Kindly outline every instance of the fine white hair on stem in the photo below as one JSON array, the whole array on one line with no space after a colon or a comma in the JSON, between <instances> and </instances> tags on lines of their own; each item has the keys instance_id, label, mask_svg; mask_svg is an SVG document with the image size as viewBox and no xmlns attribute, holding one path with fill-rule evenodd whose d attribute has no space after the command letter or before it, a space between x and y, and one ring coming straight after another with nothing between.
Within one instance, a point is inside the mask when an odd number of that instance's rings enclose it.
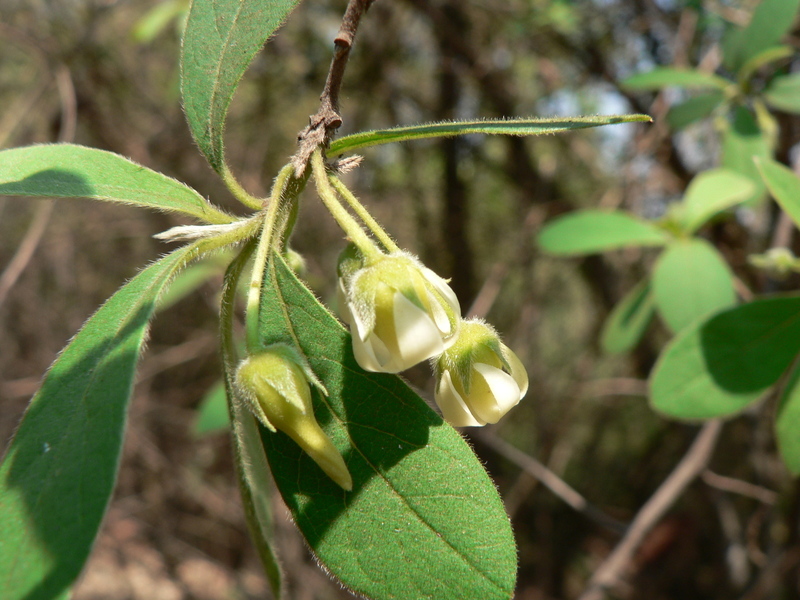
<instances>
[{"instance_id":1,"label":"fine white hair on stem","mask_svg":"<svg viewBox=\"0 0 800 600\"><path fill-rule=\"evenodd\" d=\"M177 226L163 232L153 235L154 238L165 241L186 241L200 239L234 231L238 228L242 227L243 221L237 221L235 222L226 224L204 225L197 225Z\"/></svg>"}]
</instances>

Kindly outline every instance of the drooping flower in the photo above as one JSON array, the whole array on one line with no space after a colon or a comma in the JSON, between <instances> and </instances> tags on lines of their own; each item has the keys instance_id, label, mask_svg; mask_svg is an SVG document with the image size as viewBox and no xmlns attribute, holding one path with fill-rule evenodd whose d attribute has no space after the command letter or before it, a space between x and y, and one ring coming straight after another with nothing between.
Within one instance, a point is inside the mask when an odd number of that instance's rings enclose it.
<instances>
[{"instance_id":1,"label":"drooping flower","mask_svg":"<svg viewBox=\"0 0 800 600\"><path fill-rule=\"evenodd\" d=\"M348 492L353 488L352 478L341 455L325 432L320 428L313 411L309 381L316 379L295 350L283 344L275 344L262 352L248 357L241 362L237 370L236 385L248 403L250 409L264 426L273 431L279 430L290 436L320 467L329 477Z\"/></svg>"},{"instance_id":2,"label":"drooping flower","mask_svg":"<svg viewBox=\"0 0 800 600\"><path fill-rule=\"evenodd\" d=\"M516 355L500 341L499 336L492 327L480 320L475 319L462 321L458 337L454 344L435 361L434 369L437 380L435 392L435 400L446 420L454 426L482 426L488 423L495 423L523 398L528 388L528 378L526 370Z\"/></svg>"},{"instance_id":3,"label":"drooping flower","mask_svg":"<svg viewBox=\"0 0 800 600\"><path fill-rule=\"evenodd\" d=\"M343 254L339 263L339 301L342 317L350 326L355 357L360 366L368 371L395 373L402 371L445 351L455 340L460 321L460 308L457 298L445 280L423 265L414 257L403 252L393 253L366 265L357 250L351 245Z\"/></svg>"}]
</instances>

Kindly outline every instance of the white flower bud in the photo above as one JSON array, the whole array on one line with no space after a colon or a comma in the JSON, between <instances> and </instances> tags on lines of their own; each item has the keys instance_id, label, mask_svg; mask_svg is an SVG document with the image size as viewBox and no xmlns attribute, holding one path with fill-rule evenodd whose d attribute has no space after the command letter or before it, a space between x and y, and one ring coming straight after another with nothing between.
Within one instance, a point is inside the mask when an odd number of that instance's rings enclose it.
<instances>
[{"instance_id":1,"label":"white flower bud","mask_svg":"<svg viewBox=\"0 0 800 600\"><path fill-rule=\"evenodd\" d=\"M413 256L403 253L395 253L367 266L361 266L360 257L349 248L340 260L339 301L343 320L350 325L354 354L359 365L367 371L397 373L439 354L448 348L455 340L460 320L460 307L456 297L446 281L424 266Z\"/></svg>"},{"instance_id":2,"label":"white flower bud","mask_svg":"<svg viewBox=\"0 0 800 600\"><path fill-rule=\"evenodd\" d=\"M501 343L497 333L487 324L479 320L462 321L458 337L454 344L435 361L434 368L437 378L435 400L445 418L452 426L482 426L488 423L495 423L520 401L528 390L528 378L526 370L518 358L508 347Z\"/></svg>"},{"instance_id":3,"label":"white flower bud","mask_svg":"<svg viewBox=\"0 0 800 600\"><path fill-rule=\"evenodd\" d=\"M276 344L261 353L247 357L240 363L236 376L236 385L247 401L250 409L264 426L273 431L279 430L290 436L320 467L334 481L348 492L353 488L352 478L342 457L329 438L320 427L313 412L308 374L302 360L292 348L282 344Z\"/></svg>"}]
</instances>

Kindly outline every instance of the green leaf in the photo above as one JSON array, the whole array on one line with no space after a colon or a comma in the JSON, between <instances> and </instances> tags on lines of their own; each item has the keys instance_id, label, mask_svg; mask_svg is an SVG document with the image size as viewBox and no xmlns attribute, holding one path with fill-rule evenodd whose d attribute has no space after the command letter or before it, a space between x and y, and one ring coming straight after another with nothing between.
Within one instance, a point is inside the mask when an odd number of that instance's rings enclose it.
<instances>
[{"instance_id":1,"label":"green leaf","mask_svg":"<svg viewBox=\"0 0 800 600\"><path fill-rule=\"evenodd\" d=\"M230 427L230 420L226 392L224 383L220 381L211 388L202 399L197 412L197 417L194 426L194 435L200 436L225 430Z\"/></svg>"},{"instance_id":2,"label":"green leaf","mask_svg":"<svg viewBox=\"0 0 800 600\"><path fill-rule=\"evenodd\" d=\"M141 17L136 22L132 30L132 37L136 42L146 44L152 42L171 22L179 19L184 16L188 12L189 4L188 0L164 0L151 8Z\"/></svg>"},{"instance_id":3,"label":"green leaf","mask_svg":"<svg viewBox=\"0 0 800 600\"><path fill-rule=\"evenodd\" d=\"M782 76L777 76L773 78L763 93L766 100L772 107L789 113L800 114L800 73L793 73L793 74Z\"/></svg>"},{"instance_id":4,"label":"green leaf","mask_svg":"<svg viewBox=\"0 0 800 600\"><path fill-rule=\"evenodd\" d=\"M228 404L229 418L231 423L236 472L248 527L255 546L261 560L274 598L282 598L282 571L272 544L271 486L268 467L255 417L245 408L245 402L234 384L236 367L238 363L233 337L235 301L242 273L256 246L257 240L251 240L230 265L225 275L220 312L220 334L224 381Z\"/></svg>"},{"instance_id":5,"label":"green leaf","mask_svg":"<svg viewBox=\"0 0 800 600\"><path fill-rule=\"evenodd\" d=\"M717 91L692 97L680 104L671 107L667 114L667 121L671 129L676 130L680 130L697 121L707 117L719 106L722 104L725 99L724 93Z\"/></svg>"},{"instance_id":6,"label":"green leaf","mask_svg":"<svg viewBox=\"0 0 800 600\"><path fill-rule=\"evenodd\" d=\"M655 305L649 282L646 280L641 282L630 291L614 308L604 323L601 335L601 345L604 351L610 354L617 354L625 352L635 347L642 337L653 317L655 310Z\"/></svg>"},{"instance_id":7,"label":"green leaf","mask_svg":"<svg viewBox=\"0 0 800 600\"><path fill-rule=\"evenodd\" d=\"M670 240L670 236L664 231L654 225L630 215L619 211L609 212L591 209L573 212L555 219L544 226L538 237L538 243L545 252L557 255L580 255L597 253L632 246L662 246Z\"/></svg>"},{"instance_id":8,"label":"green leaf","mask_svg":"<svg viewBox=\"0 0 800 600\"><path fill-rule=\"evenodd\" d=\"M222 251L188 267L180 272L171 283L169 287L159 299L158 304L158 311L162 312L187 297L207 282L221 275L227 264L231 261L232 255L229 251Z\"/></svg>"},{"instance_id":9,"label":"green leaf","mask_svg":"<svg viewBox=\"0 0 800 600\"><path fill-rule=\"evenodd\" d=\"M22 147L0 151L0 194L9 195L55 197L61 198L78 197L117 202L166 211L182 212L207 223L219 224L232 222L233 218L211 205L193 189L171 178L110 152L71 144L53 144Z\"/></svg>"},{"instance_id":10,"label":"green leaf","mask_svg":"<svg viewBox=\"0 0 800 600\"><path fill-rule=\"evenodd\" d=\"M670 416L685 419L704 419L733 415L754 402L777 380L793 361L800 350L800 296L783 296L761 299L730 309L687 328L672 340L662 353L651 375L651 403L656 410Z\"/></svg>"},{"instance_id":11,"label":"green leaf","mask_svg":"<svg viewBox=\"0 0 800 600\"><path fill-rule=\"evenodd\" d=\"M672 86L683 87L689 89L704 89L713 88L724 90L733 84L729 81L717 75L690 69L667 67L659 67L648 72L635 75L625 79L621 82L622 86L628 89L637 91L658 90L665 87Z\"/></svg>"},{"instance_id":12,"label":"green leaf","mask_svg":"<svg viewBox=\"0 0 800 600\"><path fill-rule=\"evenodd\" d=\"M747 62L741 67L737 76L737 80L741 89L747 89L750 84L750 79L755 75L758 70L767 65L790 57L794 54L794 49L790 46L774 46L761 51L747 60Z\"/></svg>"},{"instance_id":13,"label":"green leaf","mask_svg":"<svg viewBox=\"0 0 800 600\"><path fill-rule=\"evenodd\" d=\"M355 483L352 493L341 490L286 434L260 429L275 481L296 522L320 562L351 591L375 600L395 598L479 599L509 599L514 592L516 573L516 551L510 525L495 487L466 442L395 375L367 373L358 366L352 354L350 335L296 278L279 257L272 258L265 278L260 315L260 330L264 344L283 342L298 346L330 394L326 397L314 390L314 410L320 424L342 454Z\"/></svg>"},{"instance_id":14,"label":"green leaf","mask_svg":"<svg viewBox=\"0 0 800 600\"><path fill-rule=\"evenodd\" d=\"M782 38L792 29L800 4L800 0L761 0L754 11L750 22L746 28L731 31L723 41L723 64L730 70L736 72L749 60L763 51L779 44Z\"/></svg>"},{"instance_id":15,"label":"green leaf","mask_svg":"<svg viewBox=\"0 0 800 600\"><path fill-rule=\"evenodd\" d=\"M593 116L566 118L527 118L500 120L483 120L430 123L412 126L362 132L342 137L332 142L326 156L331 157L370 146L396 142L471 134L490 134L499 135L530 136L557 133L577 129L581 129L623 123L653 121L648 115L633 114L617 116Z\"/></svg>"},{"instance_id":16,"label":"green leaf","mask_svg":"<svg viewBox=\"0 0 800 600\"><path fill-rule=\"evenodd\" d=\"M722 148L722 166L741 175L748 177L757 188L746 202L756 202L763 197L766 189L754 162L754 158L771 158L771 153L767 138L760 129L755 119L750 111L743 107L737 107L733 121L723 133Z\"/></svg>"},{"instance_id":17,"label":"green leaf","mask_svg":"<svg viewBox=\"0 0 800 600\"><path fill-rule=\"evenodd\" d=\"M174 252L145 269L113 295L86 323L53 364L29 406L0 467L0 596L5 600L25 600L53 598L66 593L80 572L87 558L109 501L115 483L129 398L134 380L135 368L157 297L173 275L188 259L192 246Z\"/></svg>"},{"instance_id":18,"label":"green leaf","mask_svg":"<svg viewBox=\"0 0 800 600\"><path fill-rule=\"evenodd\" d=\"M693 233L708 221L712 217L720 212L747 200L755 192L755 186L750 179L727 169L713 169L699 174L691 182L680 205L681 209L681 220L686 233Z\"/></svg>"},{"instance_id":19,"label":"green leaf","mask_svg":"<svg viewBox=\"0 0 800 600\"><path fill-rule=\"evenodd\" d=\"M800 228L800 178L785 166L771 159L760 159L757 163L760 172L772 196L785 212L792 218L796 227Z\"/></svg>"},{"instance_id":20,"label":"green leaf","mask_svg":"<svg viewBox=\"0 0 800 600\"><path fill-rule=\"evenodd\" d=\"M228 109L238 84L252 60L265 42L283 22L300 0L193 0L184 33L181 58L181 89L186 116L194 139L213 168L220 174L225 171L223 132Z\"/></svg>"},{"instance_id":21,"label":"green leaf","mask_svg":"<svg viewBox=\"0 0 800 600\"><path fill-rule=\"evenodd\" d=\"M701 239L675 240L657 260L652 276L652 286L656 305L661 316L672 331L678 332L699 319L719 310L732 306L736 301L732 274L724 260L712 245Z\"/></svg>"},{"instance_id":22,"label":"green leaf","mask_svg":"<svg viewBox=\"0 0 800 600\"><path fill-rule=\"evenodd\" d=\"M800 476L800 366L796 366L793 371L784 389L779 403L776 417L775 428L777 443L780 454L784 462L794 476Z\"/></svg>"}]
</instances>

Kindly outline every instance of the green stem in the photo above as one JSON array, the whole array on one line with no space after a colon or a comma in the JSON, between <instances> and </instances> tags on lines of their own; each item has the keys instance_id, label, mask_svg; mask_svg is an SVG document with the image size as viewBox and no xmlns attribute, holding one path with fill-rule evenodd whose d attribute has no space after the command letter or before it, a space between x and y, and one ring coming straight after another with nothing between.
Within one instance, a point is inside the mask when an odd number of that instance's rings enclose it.
<instances>
[{"instance_id":1,"label":"green stem","mask_svg":"<svg viewBox=\"0 0 800 600\"><path fill-rule=\"evenodd\" d=\"M245 206L254 210L262 210L262 202L248 193L241 185L231 172L226 163L223 166L222 178L226 186L236 199Z\"/></svg>"},{"instance_id":2,"label":"green stem","mask_svg":"<svg viewBox=\"0 0 800 600\"><path fill-rule=\"evenodd\" d=\"M321 150L319 148L313 152L311 160L312 168L318 194L328 210L350 239L364 256L367 263L375 262L385 256L382 252L359 224L347 211L338 199L336 192L330 183Z\"/></svg>"},{"instance_id":3,"label":"green stem","mask_svg":"<svg viewBox=\"0 0 800 600\"><path fill-rule=\"evenodd\" d=\"M335 189L346 201L352 209L390 253L400 252L400 249L393 240L355 196L336 175L330 174L329 181Z\"/></svg>"},{"instance_id":4,"label":"green stem","mask_svg":"<svg viewBox=\"0 0 800 600\"><path fill-rule=\"evenodd\" d=\"M259 348L258 319L258 313L261 297L261 289L269 255L280 242L283 227L279 226L282 205L283 193L293 173L293 166L290 164L283 167L275 179L263 223L263 227L256 254L248 295L246 311L246 341L248 352L256 352Z\"/></svg>"}]
</instances>

